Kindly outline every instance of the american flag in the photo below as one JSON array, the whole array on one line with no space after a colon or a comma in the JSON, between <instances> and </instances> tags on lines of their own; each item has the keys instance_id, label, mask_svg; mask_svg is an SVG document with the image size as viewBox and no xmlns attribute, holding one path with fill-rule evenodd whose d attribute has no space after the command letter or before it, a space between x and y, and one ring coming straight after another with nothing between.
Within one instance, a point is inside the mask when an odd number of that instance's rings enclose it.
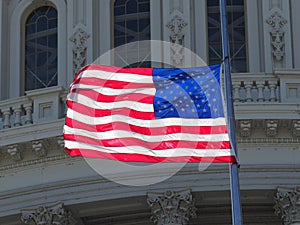
<instances>
[{"instance_id":1,"label":"american flag","mask_svg":"<svg viewBox=\"0 0 300 225\"><path fill-rule=\"evenodd\" d=\"M68 108L64 130L65 148L69 155L96 158L102 158L130 162L221 162L225 163L236 162L236 158L231 148L224 115L223 104L220 85L220 65L216 65L196 68L161 68L122 68L100 65L88 65L79 71L70 87L70 92L67 98L67 104Z\"/></svg>"}]
</instances>

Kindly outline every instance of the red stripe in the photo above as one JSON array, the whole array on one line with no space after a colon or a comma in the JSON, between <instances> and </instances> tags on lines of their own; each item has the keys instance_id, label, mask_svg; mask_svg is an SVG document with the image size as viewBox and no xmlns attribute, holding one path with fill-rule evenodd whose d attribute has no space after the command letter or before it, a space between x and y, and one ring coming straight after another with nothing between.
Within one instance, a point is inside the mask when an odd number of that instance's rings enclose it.
<instances>
[{"instance_id":1,"label":"red stripe","mask_svg":"<svg viewBox=\"0 0 300 225\"><path fill-rule=\"evenodd\" d=\"M153 127L151 128L147 127L143 127L130 124L123 122L115 122L104 124L88 124L75 120L71 118L67 117L66 120L66 125L73 128L81 129L93 132L104 132L114 130L124 130L142 134L147 135L161 135L179 133L200 134L222 134L227 133L226 126L188 126L175 126Z\"/></svg>"},{"instance_id":2,"label":"red stripe","mask_svg":"<svg viewBox=\"0 0 300 225\"><path fill-rule=\"evenodd\" d=\"M154 112L141 112L136 110L125 108L116 108L112 110L107 110L95 109L82 104L73 102L71 101L67 101L67 104L68 108L72 109L77 112L91 117L101 117L113 115L122 115L138 119L151 120L155 118Z\"/></svg>"},{"instance_id":3,"label":"red stripe","mask_svg":"<svg viewBox=\"0 0 300 225\"><path fill-rule=\"evenodd\" d=\"M119 73L127 73L134 74L147 75L152 76L152 73L153 69L151 68L123 68L111 66L99 65L95 64L91 64L82 68L76 75L74 81L75 82L78 78L81 73L88 70L100 70L108 72Z\"/></svg>"},{"instance_id":4,"label":"red stripe","mask_svg":"<svg viewBox=\"0 0 300 225\"><path fill-rule=\"evenodd\" d=\"M86 149L69 149L65 148L65 149L70 156L81 156L89 158L100 158L105 159L116 160L126 162L134 162L157 163L180 162L186 162L197 163L201 162L222 163L236 163L236 160L234 156L229 156L207 157L198 157L194 156L176 157L158 157L150 156L139 154L132 154L112 153L108 153L97 151Z\"/></svg>"},{"instance_id":5,"label":"red stripe","mask_svg":"<svg viewBox=\"0 0 300 225\"><path fill-rule=\"evenodd\" d=\"M72 85L80 83L81 84L88 85L92 85L101 87L105 87L117 89L130 89L149 88L154 88L154 84L152 83L136 83L128 82L113 80L108 80L99 78L91 77L81 77L74 81Z\"/></svg>"},{"instance_id":6,"label":"red stripe","mask_svg":"<svg viewBox=\"0 0 300 225\"><path fill-rule=\"evenodd\" d=\"M139 93L135 93L121 94L117 96L110 96L102 94L96 91L89 89L85 89L75 88L71 90L71 92L73 95L80 94L90 98L91 99L98 102L115 102L125 100L135 101L138 102L150 104L154 104L153 103L154 96L146 94Z\"/></svg>"},{"instance_id":7,"label":"red stripe","mask_svg":"<svg viewBox=\"0 0 300 225\"><path fill-rule=\"evenodd\" d=\"M115 147L138 146L142 146L149 149L156 150L162 150L180 148L203 149L201 150L214 149L230 149L230 141L208 142L203 142L185 141L181 140L175 141L148 142L135 138L118 138L103 140L94 139L92 138L79 135L69 134L64 134L65 140L74 141L101 147L101 146L108 147Z\"/></svg>"}]
</instances>

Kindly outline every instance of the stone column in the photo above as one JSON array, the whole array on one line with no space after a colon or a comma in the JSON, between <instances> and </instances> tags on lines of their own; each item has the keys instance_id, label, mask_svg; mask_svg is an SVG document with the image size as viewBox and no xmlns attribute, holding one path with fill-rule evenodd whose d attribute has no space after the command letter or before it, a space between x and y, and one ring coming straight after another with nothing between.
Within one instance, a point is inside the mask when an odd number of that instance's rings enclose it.
<instances>
[{"instance_id":1,"label":"stone column","mask_svg":"<svg viewBox=\"0 0 300 225\"><path fill-rule=\"evenodd\" d=\"M275 202L274 211L275 209L275 214L281 217L283 225L300 225L300 186L298 186L294 188L278 188L277 191L275 198L274 197Z\"/></svg>"},{"instance_id":2,"label":"stone column","mask_svg":"<svg viewBox=\"0 0 300 225\"><path fill-rule=\"evenodd\" d=\"M189 219L196 216L196 209L194 205L194 201L190 190L174 191L169 190L163 193L147 193L147 201L151 209L152 214L151 219L156 225L186 225L189 223Z\"/></svg>"},{"instance_id":3,"label":"stone column","mask_svg":"<svg viewBox=\"0 0 300 225\"><path fill-rule=\"evenodd\" d=\"M32 209L22 209L21 212L21 220L24 224L47 225L71 225L76 224L76 221L71 217L71 213L67 210L65 208L63 204L64 203L56 203L55 205L45 206L40 206L36 208Z\"/></svg>"}]
</instances>

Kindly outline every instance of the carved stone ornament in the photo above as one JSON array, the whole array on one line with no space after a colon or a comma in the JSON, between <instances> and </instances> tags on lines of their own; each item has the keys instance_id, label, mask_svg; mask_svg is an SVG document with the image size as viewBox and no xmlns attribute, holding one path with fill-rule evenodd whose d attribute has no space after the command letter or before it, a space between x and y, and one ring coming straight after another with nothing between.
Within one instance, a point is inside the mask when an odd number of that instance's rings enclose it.
<instances>
[{"instance_id":1,"label":"carved stone ornament","mask_svg":"<svg viewBox=\"0 0 300 225\"><path fill-rule=\"evenodd\" d=\"M21 210L21 221L26 224L45 225L68 225L75 224L75 220L71 217L71 213L64 208L63 203L57 203L57 204L49 206L39 206L38 208L34 209L25 209Z\"/></svg>"},{"instance_id":2,"label":"carved stone ornament","mask_svg":"<svg viewBox=\"0 0 300 225\"><path fill-rule=\"evenodd\" d=\"M280 216L282 220L284 225L289 225L293 224L300 223L300 186L297 187L293 189L291 188L278 188L277 191L275 198L274 197L275 203L274 209L276 215Z\"/></svg>"},{"instance_id":3,"label":"carved stone ornament","mask_svg":"<svg viewBox=\"0 0 300 225\"><path fill-rule=\"evenodd\" d=\"M266 130L266 136L268 137L272 137L276 136L278 132L279 122L278 120L266 120L265 128Z\"/></svg>"},{"instance_id":4,"label":"carved stone ornament","mask_svg":"<svg viewBox=\"0 0 300 225\"><path fill-rule=\"evenodd\" d=\"M171 58L174 64L177 65L181 65L183 61L184 55L183 47L184 41L184 34L182 33L183 29L187 26L187 24L179 15L175 15L166 25L167 29L168 27L170 31L171 53Z\"/></svg>"},{"instance_id":5,"label":"carved stone ornament","mask_svg":"<svg viewBox=\"0 0 300 225\"><path fill-rule=\"evenodd\" d=\"M285 47L284 49L285 43L284 36L284 32L282 28L287 22L280 14L278 11L275 11L266 21L271 27L272 25L272 29L270 33L271 38L272 50L273 55L276 61L281 61L285 53Z\"/></svg>"},{"instance_id":6,"label":"carved stone ornament","mask_svg":"<svg viewBox=\"0 0 300 225\"><path fill-rule=\"evenodd\" d=\"M7 147L7 153L9 154L13 161L18 161L22 160L22 158L20 150L19 145L15 144L17 145L11 145Z\"/></svg>"},{"instance_id":7,"label":"carved stone ornament","mask_svg":"<svg viewBox=\"0 0 300 225\"><path fill-rule=\"evenodd\" d=\"M187 24L179 15L175 15L167 24L167 25L165 26L169 28L171 33L170 40L172 43L181 44L181 45L183 44L183 40L184 34L183 36L182 31L187 25Z\"/></svg>"},{"instance_id":8,"label":"carved stone ornament","mask_svg":"<svg viewBox=\"0 0 300 225\"><path fill-rule=\"evenodd\" d=\"M293 120L292 123L292 132L293 136L298 137L300 137L300 120Z\"/></svg>"},{"instance_id":9,"label":"carved stone ornament","mask_svg":"<svg viewBox=\"0 0 300 225\"><path fill-rule=\"evenodd\" d=\"M251 134L251 127L252 125L251 120L241 120L239 121L240 135L242 137L249 137Z\"/></svg>"},{"instance_id":10,"label":"carved stone ornament","mask_svg":"<svg viewBox=\"0 0 300 225\"><path fill-rule=\"evenodd\" d=\"M59 136L58 138L57 136L57 143L60 148L64 148L64 137L63 136Z\"/></svg>"},{"instance_id":11,"label":"carved stone ornament","mask_svg":"<svg viewBox=\"0 0 300 225\"><path fill-rule=\"evenodd\" d=\"M37 156L41 158L46 156L47 155L47 151L45 146L42 140L35 140L37 141L32 141L32 147Z\"/></svg>"},{"instance_id":12,"label":"carved stone ornament","mask_svg":"<svg viewBox=\"0 0 300 225\"><path fill-rule=\"evenodd\" d=\"M72 36L69 40L72 42L73 42L73 70L75 75L85 64L86 63L87 51L86 40L91 36L87 34L83 29L79 28L77 30Z\"/></svg>"},{"instance_id":13,"label":"carved stone ornament","mask_svg":"<svg viewBox=\"0 0 300 225\"><path fill-rule=\"evenodd\" d=\"M190 190L179 191L177 192L169 190L163 193L148 193L147 197L147 201L151 209L152 215L151 219L155 224L160 225L187 225L190 218L196 216L196 211Z\"/></svg>"}]
</instances>

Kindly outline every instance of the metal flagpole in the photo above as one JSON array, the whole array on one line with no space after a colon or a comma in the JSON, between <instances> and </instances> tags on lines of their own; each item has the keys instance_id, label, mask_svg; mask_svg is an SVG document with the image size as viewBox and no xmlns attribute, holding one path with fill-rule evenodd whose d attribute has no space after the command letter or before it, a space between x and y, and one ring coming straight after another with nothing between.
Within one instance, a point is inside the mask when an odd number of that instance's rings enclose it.
<instances>
[{"instance_id":1,"label":"metal flagpole","mask_svg":"<svg viewBox=\"0 0 300 225\"><path fill-rule=\"evenodd\" d=\"M227 120L229 124L229 133L231 145L234 151L236 156L237 156L236 142L235 137L235 128L234 123L235 123L233 103L232 98L231 83L230 60L229 44L227 36L227 29L226 8L225 0L220 0L220 10L221 26L223 57L224 62L225 86L225 90L227 113ZM241 205L240 200L239 178L238 173L238 165L235 163L231 163L229 169L230 167L230 182L231 194L232 216L232 221L233 225L242 225Z\"/></svg>"}]
</instances>

